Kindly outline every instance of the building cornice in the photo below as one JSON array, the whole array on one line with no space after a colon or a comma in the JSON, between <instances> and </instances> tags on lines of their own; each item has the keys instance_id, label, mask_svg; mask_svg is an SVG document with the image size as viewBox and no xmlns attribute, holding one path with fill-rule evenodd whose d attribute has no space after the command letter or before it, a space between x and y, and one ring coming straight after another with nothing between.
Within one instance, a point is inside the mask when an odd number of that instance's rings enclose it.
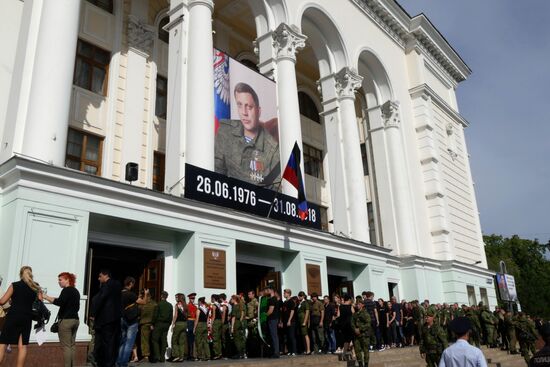
<instances>
[{"instance_id":1,"label":"building cornice","mask_svg":"<svg viewBox=\"0 0 550 367\"><path fill-rule=\"evenodd\" d=\"M413 43L434 62L438 65L452 78L454 82L458 83L466 79L471 74L471 70L458 54L424 14L420 14L416 16L412 17L394 0L350 0L357 6L382 30L392 39L405 50Z\"/></svg>"},{"instance_id":2,"label":"building cornice","mask_svg":"<svg viewBox=\"0 0 550 367\"><path fill-rule=\"evenodd\" d=\"M453 108L445 101L430 87L426 84L422 84L408 90L412 99L416 98L421 97L425 99L431 99L431 101L451 117L455 121L461 124L465 128L469 126L468 121L463 117Z\"/></svg>"}]
</instances>

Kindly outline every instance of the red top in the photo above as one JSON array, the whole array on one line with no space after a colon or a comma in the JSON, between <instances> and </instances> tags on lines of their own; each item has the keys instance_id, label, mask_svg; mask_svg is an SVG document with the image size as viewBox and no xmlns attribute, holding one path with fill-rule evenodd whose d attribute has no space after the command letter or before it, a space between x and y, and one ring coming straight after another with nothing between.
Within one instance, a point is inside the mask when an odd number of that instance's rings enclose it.
<instances>
[{"instance_id":1,"label":"red top","mask_svg":"<svg viewBox=\"0 0 550 367\"><path fill-rule=\"evenodd\" d=\"M187 304L188 312L188 320L195 320L196 316L197 306L190 302Z\"/></svg>"}]
</instances>

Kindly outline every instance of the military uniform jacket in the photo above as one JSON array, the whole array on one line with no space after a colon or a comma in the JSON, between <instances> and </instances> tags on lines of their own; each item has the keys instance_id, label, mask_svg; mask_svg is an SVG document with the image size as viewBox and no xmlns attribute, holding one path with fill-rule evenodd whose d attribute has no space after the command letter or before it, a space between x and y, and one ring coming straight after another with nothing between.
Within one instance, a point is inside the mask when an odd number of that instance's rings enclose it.
<instances>
[{"instance_id":1,"label":"military uniform jacket","mask_svg":"<svg viewBox=\"0 0 550 367\"><path fill-rule=\"evenodd\" d=\"M361 309L360 311L355 312L352 316L352 325L353 329L358 329L361 335L371 335L371 317L365 309Z\"/></svg>"},{"instance_id":2,"label":"military uniform jacket","mask_svg":"<svg viewBox=\"0 0 550 367\"><path fill-rule=\"evenodd\" d=\"M280 160L279 145L275 140L263 127L259 127L258 135L251 142L247 143L244 138L244 129L240 120L222 120L216 137L215 150L215 172L257 185L270 185L277 180L280 174Z\"/></svg>"},{"instance_id":3,"label":"military uniform jacket","mask_svg":"<svg viewBox=\"0 0 550 367\"><path fill-rule=\"evenodd\" d=\"M420 342L420 353L442 353L447 346L447 338L446 333L435 321L430 328L427 324L423 324Z\"/></svg>"},{"instance_id":4,"label":"military uniform jacket","mask_svg":"<svg viewBox=\"0 0 550 367\"><path fill-rule=\"evenodd\" d=\"M316 302L312 302L311 307L311 315L320 317L321 315L321 313L324 309L323 303L318 300Z\"/></svg>"},{"instance_id":5,"label":"military uniform jacket","mask_svg":"<svg viewBox=\"0 0 550 367\"><path fill-rule=\"evenodd\" d=\"M156 309L157 305L155 301L151 300L144 305L140 305L140 325L153 323L153 319L156 312Z\"/></svg>"},{"instance_id":6,"label":"military uniform jacket","mask_svg":"<svg viewBox=\"0 0 550 367\"><path fill-rule=\"evenodd\" d=\"M252 319L257 318L258 302L258 301L255 297L253 300L249 301L246 305L246 316L248 319Z\"/></svg>"},{"instance_id":7,"label":"military uniform jacket","mask_svg":"<svg viewBox=\"0 0 550 367\"><path fill-rule=\"evenodd\" d=\"M168 302L164 300L161 300L158 305L155 311L153 319L153 323L171 323L173 315L173 310L172 305Z\"/></svg>"}]
</instances>

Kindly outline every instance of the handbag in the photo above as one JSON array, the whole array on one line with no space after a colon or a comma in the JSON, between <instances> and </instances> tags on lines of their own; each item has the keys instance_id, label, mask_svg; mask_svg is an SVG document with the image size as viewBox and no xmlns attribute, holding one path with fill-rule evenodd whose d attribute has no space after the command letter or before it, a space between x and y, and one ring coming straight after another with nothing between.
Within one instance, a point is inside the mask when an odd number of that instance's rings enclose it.
<instances>
[{"instance_id":1,"label":"handbag","mask_svg":"<svg viewBox=\"0 0 550 367\"><path fill-rule=\"evenodd\" d=\"M58 333L59 329L59 323L63 320L58 320L58 316L56 316L56 318L54 322L51 326L50 331L53 333Z\"/></svg>"}]
</instances>

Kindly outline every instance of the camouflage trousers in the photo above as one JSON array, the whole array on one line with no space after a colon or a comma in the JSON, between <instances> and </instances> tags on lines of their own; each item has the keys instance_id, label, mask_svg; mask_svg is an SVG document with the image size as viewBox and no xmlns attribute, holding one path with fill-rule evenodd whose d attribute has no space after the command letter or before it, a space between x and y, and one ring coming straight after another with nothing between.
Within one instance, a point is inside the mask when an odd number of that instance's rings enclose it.
<instances>
[{"instance_id":1,"label":"camouflage trousers","mask_svg":"<svg viewBox=\"0 0 550 367\"><path fill-rule=\"evenodd\" d=\"M202 360L206 360L210 359L210 349L208 341L208 330L206 322L198 322L196 329L195 336L196 357Z\"/></svg>"},{"instance_id":2,"label":"camouflage trousers","mask_svg":"<svg viewBox=\"0 0 550 367\"><path fill-rule=\"evenodd\" d=\"M182 358L186 359L188 356L187 326L187 321L180 321L176 322L173 330L171 342L172 348L172 352L171 356L174 358Z\"/></svg>"},{"instance_id":3,"label":"camouflage trousers","mask_svg":"<svg viewBox=\"0 0 550 367\"><path fill-rule=\"evenodd\" d=\"M533 342L524 342L520 340L520 352L522 356L523 356L526 363L529 364L529 362L532 356L535 352L535 343Z\"/></svg>"},{"instance_id":4,"label":"camouflage trousers","mask_svg":"<svg viewBox=\"0 0 550 367\"><path fill-rule=\"evenodd\" d=\"M222 356L222 338L223 328L222 321L220 320L214 320L213 322L212 329L213 345L213 349L214 357L218 357Z\"/></svg>"},{"instance_id":5,"label":"camouflage trousers","mask_svg":"<svg viewBox=\"0 0 550 367\"><path fill-rule=\"evenodd\" d=\"M359 366L368 366L369 360L369 350L370 336L366 334L362 334L355 337L354 343L354 347L356 356Z\"/></svg>"},{"instance_id":6,"label":"camouflage trousers","mask_svg":"<svg viewBox=\"0 0 550 367\"><path fill-rule=\"evenodd\" d=\"M235 347L239 356L241 356L245 354L246 343L243 326L241 322L242 321L235 321L234 326L233 335L233 339Z\"/></svg>"},{"instance_id":7,"label":"camouflage trousers","mask_svg":"<svg viewBox=\"0 0 550 367\"><path fill-rule=\"evenodd\" d=\"M441 357L442 353L426 353L426 357L425 358L427 366L428 367L438 367Z\"/></svg>"}]
</instances>

